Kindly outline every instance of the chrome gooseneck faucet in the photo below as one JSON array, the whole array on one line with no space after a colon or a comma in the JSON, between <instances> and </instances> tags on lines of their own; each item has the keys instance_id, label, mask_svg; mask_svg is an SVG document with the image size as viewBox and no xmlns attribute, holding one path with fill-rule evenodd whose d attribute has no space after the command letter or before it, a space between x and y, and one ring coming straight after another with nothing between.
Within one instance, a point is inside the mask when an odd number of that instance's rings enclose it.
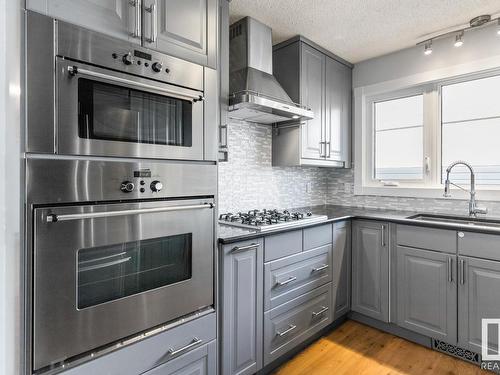
<instances>
[{"instance_id":1,"label":"chrome gooseneck faucet","mask_svg":"<svg viewBox=\"0 0 500 375\"><path fill-rule=\"evenodd\" d=\"M476 202L475 179L475 174L473 168L467 162L463 161L456 161L451 163L446 170L447 173L445 183L444 193L444 197L450 197L450 185L455 186L465 191L470 193L469 210L469 216L477 217L477 214L487 214L487 209L478 207ZM455 184L451 182L449 176L452 169L457 165L463 165L467 167L470 171L470 192L460 186Z\"/></svg>"}]
</instances>

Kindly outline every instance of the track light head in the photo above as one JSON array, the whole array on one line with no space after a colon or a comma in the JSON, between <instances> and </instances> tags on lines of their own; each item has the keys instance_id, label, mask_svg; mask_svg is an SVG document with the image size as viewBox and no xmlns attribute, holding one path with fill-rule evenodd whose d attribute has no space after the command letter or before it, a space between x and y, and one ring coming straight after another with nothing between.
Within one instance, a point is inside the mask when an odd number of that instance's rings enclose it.
<instances>
[{"instance_id":1,"label":"track light head","mask_svg":"<svg viewBox=\"0 0 500 375\"><path fill-rule=\"evenodd\" d=\"M463 39L464 32L462 31L456 35L454 45L456 47L460 47L464 44Z\"/></svg>"},{"instance_id":2,"label":"track light head","mask_svg":"<svg viewBox=\"0 0 500 375\"><path fill-rule=\"evenodd\" d=\"M432 39L424 44L424 54L427 55L431 55L433 51L432 50Z\"/></svg>"}]
</instances>

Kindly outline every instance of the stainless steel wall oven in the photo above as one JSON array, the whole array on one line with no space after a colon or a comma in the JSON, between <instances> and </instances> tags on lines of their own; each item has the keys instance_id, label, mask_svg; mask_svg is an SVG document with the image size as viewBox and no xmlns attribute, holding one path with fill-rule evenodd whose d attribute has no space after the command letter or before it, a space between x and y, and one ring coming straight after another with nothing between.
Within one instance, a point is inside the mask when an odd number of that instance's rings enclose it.
<instances>
[{"instance_id":1,"label":"stainless steel wall oven","mask_svg":"<svg viewBox=\"0 0 500 375\"><path fill-rule=\"evenodd\" d=\"M128 157L187 160L207 160L204 144L208 139L205 116L205 95L211 95L206 83L206 73L204 67L122 41L35 13L28 12L27 33L27 152L78 155Z\"/></svg>"},{"instance_id":2,"label":"stainless steel wall oven","mask_svg":"<svg viewBox=\"0 0 500 375\"><path fill-rule=\"evenodd\" d=\"M86 160L56 160L29 158L27 162L27 189L29 216L30 253L32 257L33 370L40 371L183 317L195 316L204 311L213 311L214 297L214 204L217 176L215 164L162 163Z\"/></svg>"}]
</instances>

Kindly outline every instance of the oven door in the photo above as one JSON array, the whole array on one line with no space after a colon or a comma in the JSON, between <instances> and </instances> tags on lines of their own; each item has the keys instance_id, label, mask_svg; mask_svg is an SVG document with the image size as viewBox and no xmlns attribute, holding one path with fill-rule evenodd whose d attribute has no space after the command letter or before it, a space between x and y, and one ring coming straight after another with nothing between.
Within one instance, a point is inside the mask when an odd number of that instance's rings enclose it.
<instances>
[{"instance_id":1,"label":"oven door","mask_svg":"<svg viewBox=\"0 0 500 375\"><path fill-rule=\"evenodd\" d=\"M57 149L60 154L106 156L193 160L203 160L203 135L204 107L203 92L180 87L148 79L57 58L57 100L56 104L57 118Z\"/></svg>"},{"instance_id":2,"label":"oven door","mask_svg":"<svg viewBox=\"0 0 500 375\"><path fill-rule=\"evenodd\" d=\"M34 209L34 369L36 370L111 343L213 305L214 212L212 200L171 201Z\"/></svg>"}]
</instances>

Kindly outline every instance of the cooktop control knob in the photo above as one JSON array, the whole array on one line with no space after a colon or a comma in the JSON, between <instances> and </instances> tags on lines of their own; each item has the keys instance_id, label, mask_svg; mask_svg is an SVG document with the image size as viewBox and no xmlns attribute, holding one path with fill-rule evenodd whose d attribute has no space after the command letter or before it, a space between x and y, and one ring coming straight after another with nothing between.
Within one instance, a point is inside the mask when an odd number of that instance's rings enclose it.
<instances>
[{"instance_id":1,"label":"cooktop control knob","mask_svg":"<svg viewBox=\"0 0 500 375\"><path fill-rule=\"evenodd\" d=\"M126 53L122 58L123 63L126 65L131 65L133 62L133 58L131 53Z\"/></svg>"},{"instance_id":2,"label":"cooktop control knob","mask_svg":"<svg viewBox=\"0 0 500 375\"><path fill-rule=\"evenodd\" d=\"M123 183L122 181L121 190L122 192L129 193L133 191L135 187L134 183L130 181L124 181Z\"/></svg>"},{"instance_id":3,"label":"cooktop control knob","mask_svg":"<svg viewBox=\"0 0 500 375\"><path fill-rule=\"evenodd\" d=\"M163 65L161 62L154 62L152 65L152 70L155 72L161 72Z\"/></svg>"},{"instance_id":4,"label":"cooktop control knob","mask_svg":"<svg viewBox=\"0 0 500 375\"><path fill-rule=\"evenodd\" d=\"M151 182L150 187L153 192L159 192L163 189L163 185L160 181L154 180L156 181Z\"/></svg>"}]
</instances>

